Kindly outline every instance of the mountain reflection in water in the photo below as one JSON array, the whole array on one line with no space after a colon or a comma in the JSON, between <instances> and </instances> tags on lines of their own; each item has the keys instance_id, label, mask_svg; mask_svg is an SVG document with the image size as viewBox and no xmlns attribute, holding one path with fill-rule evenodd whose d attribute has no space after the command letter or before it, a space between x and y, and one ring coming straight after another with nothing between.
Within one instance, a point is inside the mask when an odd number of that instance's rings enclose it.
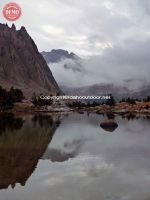
<instances>
[{"instance_id":1,"label":"mountain reflection in water","mask_svg":"<svg viewBox=\"0 0 150 200\"><path fill-rule=\"evenodd\" d=\"M118 115L113 115L110 113L103 115L84 112L84 114L72 113L68 115L57 114L49 115L41 115L17 117L12 115L0 116L0 200L7 200L71 200L90 200L94 199L113 200L141 200L150 199L150 180L149 176L150 172L150 147L149 143L150 139L150 121L148 116L133 115L129 113ZM107 130L100 127L100 123L107 122L117 122L118 126L111 134Z\"/></svg>"},{"instance_id":2,"label":"mountain reflection in water","mask_svg":"<svg viewBox=\"0 0 150 200\"><path fill-rule=\"evenodd\" d=\"M75 158L79 153L81 148L85 141L85 139L80 139L76 140L77 139L73 140L74 141L64 143L63 147L64 146L68 151L68 152L63 151L59 149L55 149L53 148L47 149L47 150L44 155L42 159L48 159L52 161L53 162L63 162L69 160L71 158Z\"/></svg>"},{"instance_id":3,"label":"mountain reflection in water","mask_svg":"<svg viewBox=\"0 0 150 200\"><path fill-rule=\"evenodd\" d=\"M0 189L6 189L10 184L14 188L16 183L20 183L23 187L25 185L27 180L30 176L36 167L39 159L41 158L47 147L47 146L51 141L56 129L60 123L59 116L55 116L37 115L26 120L24 120L21 118L15 117L11 114L5 114L0 116Z\"/></svg>"}]
</instances>

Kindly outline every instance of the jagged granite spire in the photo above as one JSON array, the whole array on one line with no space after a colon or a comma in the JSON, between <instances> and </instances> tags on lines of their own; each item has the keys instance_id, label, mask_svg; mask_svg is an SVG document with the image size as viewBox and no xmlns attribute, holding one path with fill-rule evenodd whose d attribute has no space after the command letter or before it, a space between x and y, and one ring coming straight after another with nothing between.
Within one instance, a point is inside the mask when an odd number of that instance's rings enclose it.
<instances>
[{"instance_id":1,"label":"jagged granite spire","mask_svg":"<svg viewBox=\"0 0 150 200\"><path fill-rule=\"evenodd\" d=\"M12 30L16 30L16 28L15 24L12 24L11 28Z\"/></svg>"},{"instance_id":2,"label":"jagged granite spire","mask_svg":"<svg viewBox=\"0 0 150 200\"><path fill-rule=\"evenodd\" d=\"M22 25L20 31L25 32L27 33L26 28L23 26Z\"/></svg>"},{"instance_id":3,"label":"jagged granite spire","mask_svg":"<svg viewBox=\"0 0 150 200\"><path fill-rule=\"evenodd\" d=\"M24 27L22 26L20 30L16 31L14 23L11 28L3 24L0 24L0 80L0 84L4 87L9 88L12 86L22 89L26 96L32 96L33 91L38 94L42 93L53 94L57 94L60 90L47 64L42 55L40 54L36 45Z\"/></svg>"}]
</instances>

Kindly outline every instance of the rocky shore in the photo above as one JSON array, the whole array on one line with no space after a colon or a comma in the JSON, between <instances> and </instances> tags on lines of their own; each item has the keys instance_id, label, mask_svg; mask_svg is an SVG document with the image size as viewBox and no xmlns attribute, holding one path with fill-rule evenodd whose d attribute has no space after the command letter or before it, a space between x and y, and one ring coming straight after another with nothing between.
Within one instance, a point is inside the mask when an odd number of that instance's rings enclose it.
<instances>
[{"instance_id":1,"label":"rocky shore","mask_svg":"<svg viewBox=\"0 0 150 200\"><path fill-rule=\"evenodd\" d=\"M95 107L91 107L87 108L85 107L77 109L79 108L74 109L74 111L76 111L80 113L84 111L91 112L98 114L112 113L117 114L124 115L139 114L150 115L150 102L136 102L136 104L131 104L123 102L122 103L118 103L114 106L103 105Z\"/></svg>"},{"instance_id":2,"label":"rocky shore","mask_svg":"<svg viewBox=\"0 0 150 200\"><path fill-rule=\"evenodd\" d=\"M118 103L114 106L103 105L95 107L89 107L73 108L71 109L64 105L53 105L46 107L36 107L29 101L25 101L27 102L19 103L15 104L15 105L12 111L16 113L17 112L33 113L34 112L77 112L81 114L82 114L85 112L90 112L98 114L112 113L117 114L124 115L139 114L150 115L150 102L136 102L136 104L131 104L123 102L122 103Z\"/></svg>"}]
</instances>

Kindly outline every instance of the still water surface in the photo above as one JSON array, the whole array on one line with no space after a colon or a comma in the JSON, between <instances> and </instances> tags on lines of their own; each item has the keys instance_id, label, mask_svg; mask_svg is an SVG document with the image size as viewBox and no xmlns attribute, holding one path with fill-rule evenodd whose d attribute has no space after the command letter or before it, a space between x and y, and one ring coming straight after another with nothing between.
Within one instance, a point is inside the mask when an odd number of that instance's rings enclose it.
<instances>
[{"instance_id":1,"label":"still water surface","mask_svg":"<svg viewBox=\"0 0 150 200\"><path fill-rule=\"evenodd\" d=\"M71 114L63 116L58 115L52 116L39 115L31 116L17 117L10 115L4 116L0 116L0 200L79 200L146 200L150 199L150 119L146 118L132 119L123 119L118 116L114 119L118 124L118 128L112 132L104 130L100 127L100 122L105 121L108 117L94 114L89 115L85 114Z\"/></svg>"}]
</instances>

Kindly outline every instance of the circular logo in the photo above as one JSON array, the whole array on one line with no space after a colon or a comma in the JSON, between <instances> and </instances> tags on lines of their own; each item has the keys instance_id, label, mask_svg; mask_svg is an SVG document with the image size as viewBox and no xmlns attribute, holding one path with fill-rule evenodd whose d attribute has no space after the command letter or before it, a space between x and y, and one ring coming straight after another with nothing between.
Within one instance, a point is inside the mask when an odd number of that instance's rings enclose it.
<instances>
[{"instance_id":1,"label":"circular logo","mask_svg":"<svg viewBox=\"0 0 150 200\"><path fill-rule=\"evenodd\" d=\"M10 21L15 21L19 19L22 13L21 8L18 4L14 3L9 3L5 5L3 9L3 14L6 19Z\"/></svg>"}]
</instances>

